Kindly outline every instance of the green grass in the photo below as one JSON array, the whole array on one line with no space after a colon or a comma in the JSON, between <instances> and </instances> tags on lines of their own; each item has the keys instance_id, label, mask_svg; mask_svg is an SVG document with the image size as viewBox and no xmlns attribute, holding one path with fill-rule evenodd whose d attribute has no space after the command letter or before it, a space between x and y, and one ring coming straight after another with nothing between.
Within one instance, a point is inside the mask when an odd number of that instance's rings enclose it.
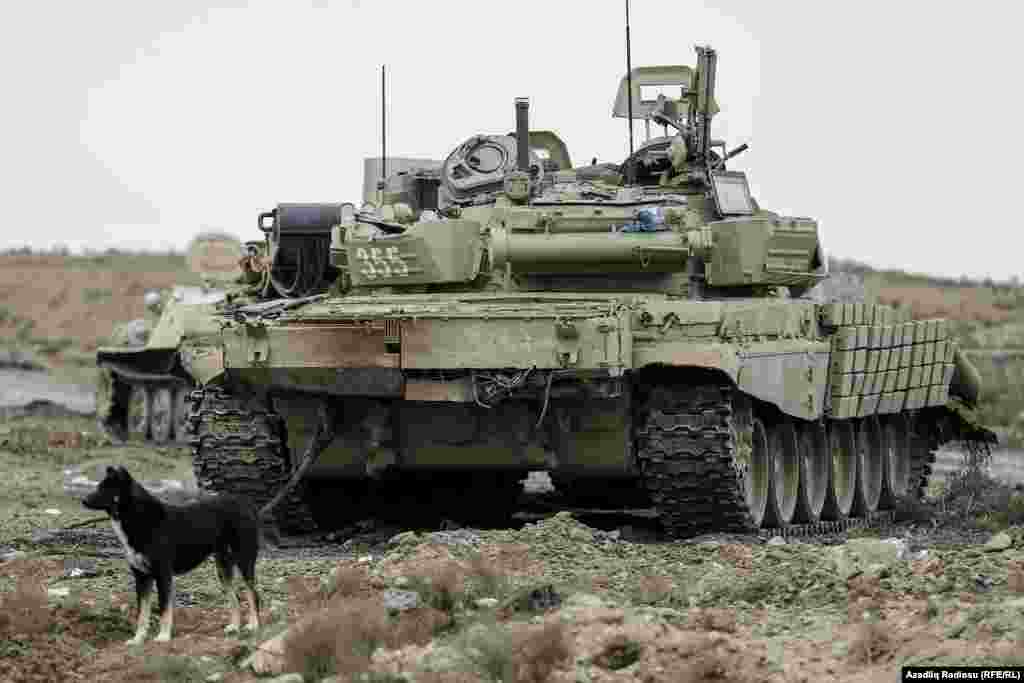
<instances>
[{"instance_id":1,"label":"green grass","mask_svg":"<svg viewBox=\"0 0 1024 683\"><path fill-rule=\"evenodd\" d=\"M202 683L207 675L203 668L191 658L186 656L157 656L148 658L143 669L148 673L158 677L158 680L170 683Z\"/></svg>"},{"instance_id":2,"label":"green grass","mask_svg":"<svg viewBox=\"0 0 1024 683\"><path fill-rule=\"evenodd\" d=\"M86 510L78 499L64 492L64 468L81 465L87 473L107 464L123 464L137 479L182 478L188 475L191 465L187 450L182 448L113 447L101 445L94 422L87 418L18 418L0 422L0 469L5 475L5 485L0 488L0 545L25 543L34 531L59 528L98 516L95 512ZM47 446L48 438L55 432L82 432L85 448L79 449ZM46 509L56 509L62 512L58 515L47 514Z\"/></svg>"}]
</instances>

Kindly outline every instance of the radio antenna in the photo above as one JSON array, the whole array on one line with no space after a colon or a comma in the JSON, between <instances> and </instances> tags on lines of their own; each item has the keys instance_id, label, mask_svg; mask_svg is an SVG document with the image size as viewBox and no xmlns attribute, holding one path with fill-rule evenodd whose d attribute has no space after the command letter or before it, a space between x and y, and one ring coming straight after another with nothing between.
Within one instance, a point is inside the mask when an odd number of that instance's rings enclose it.
<instances>
[{"instance_id":1,"label":"radio antenna","mask_svg":"<svg viewBox=\"0 0 1024 683\"><path fill-rule=\"evenodd\" d=\"M383 184L386 178L386 168L387 164L386 145L386 66L382 64L381 69L381 127L381 183Z\"/></svg>"},{"instance_id":2,"label":"radio antenna","mask_svg":"<svg viewBox=\"0 0 1024 683\"><path fill-rule=\"evenodd\" d=\"M633 127L633 97L631 73L631 62L629 10L629 0L625 0L626 22L625 26L626 44L627 78L627 104L629 139L629 154L631 159L634 152ZM627 168L627 182L632 182L632 159Z\"/></svg>"}]
</instances>

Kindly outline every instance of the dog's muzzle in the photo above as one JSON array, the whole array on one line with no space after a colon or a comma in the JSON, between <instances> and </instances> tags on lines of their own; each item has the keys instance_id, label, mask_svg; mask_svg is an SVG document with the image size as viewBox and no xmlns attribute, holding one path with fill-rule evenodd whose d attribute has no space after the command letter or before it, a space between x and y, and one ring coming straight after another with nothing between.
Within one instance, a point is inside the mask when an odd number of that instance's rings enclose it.
<instances>
[{"instance_id":1,"label":"dog's muzzle","mask_svg":"<svg viewBox=\"0 0 1024 683\"><path fill-rule=\"evenodd\" d=\"M116 500L109 499L96 493L92 493L85 497L82 501L83 506L89 509L100 511L105 511L109 512L115 509L116 504Z\"/></svg>"}]
</instances>

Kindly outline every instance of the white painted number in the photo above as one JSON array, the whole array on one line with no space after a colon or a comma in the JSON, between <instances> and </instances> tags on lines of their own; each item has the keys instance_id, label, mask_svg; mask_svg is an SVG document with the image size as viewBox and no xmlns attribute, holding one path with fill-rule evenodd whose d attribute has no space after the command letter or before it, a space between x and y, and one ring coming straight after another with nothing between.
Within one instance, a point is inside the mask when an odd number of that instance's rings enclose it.
<instances>
[{"instance_id":1,"label":"white painted number","mask_svg":"<svg viewBox=\"0 0 1024 683\"><path fill-rule=\"evenodd\" d=\"M394 246L387 247L387 256L393 266L397 276L404 277L409 275L409 268L398 252L398 247Z\"/></svg>"},{"instance_id":2,"label":"white painted number","mask_svg":"<svg viewBox=\"0 0 1024 683\"><path fill-rule=\"evenodd\" d=\"M409 268L400 254L398 246L390 246L385 248L375 247L366 248L362 247L357 248L355 254L360 267L359 273L367 279L399 277L405 277L409 275Z\"/></svg>"}]
</instances>

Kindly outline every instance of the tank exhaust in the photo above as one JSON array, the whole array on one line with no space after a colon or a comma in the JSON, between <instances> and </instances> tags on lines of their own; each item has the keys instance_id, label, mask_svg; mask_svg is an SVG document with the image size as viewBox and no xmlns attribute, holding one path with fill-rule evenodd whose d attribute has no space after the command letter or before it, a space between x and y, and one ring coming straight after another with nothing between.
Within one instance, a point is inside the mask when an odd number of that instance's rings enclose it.
<instances>
[{"instance_id":1,"label":"tank exhaust","mask_svg":"<svg viewBox=\"0 0 1024 683\"><path fill-rule=\"evenodd\" d=\"M516 136L517 158L517 170L524 172L529 172L529 102L528 98L522 97L515 98L516 116Z\"/></svg>"}]
</instances>

